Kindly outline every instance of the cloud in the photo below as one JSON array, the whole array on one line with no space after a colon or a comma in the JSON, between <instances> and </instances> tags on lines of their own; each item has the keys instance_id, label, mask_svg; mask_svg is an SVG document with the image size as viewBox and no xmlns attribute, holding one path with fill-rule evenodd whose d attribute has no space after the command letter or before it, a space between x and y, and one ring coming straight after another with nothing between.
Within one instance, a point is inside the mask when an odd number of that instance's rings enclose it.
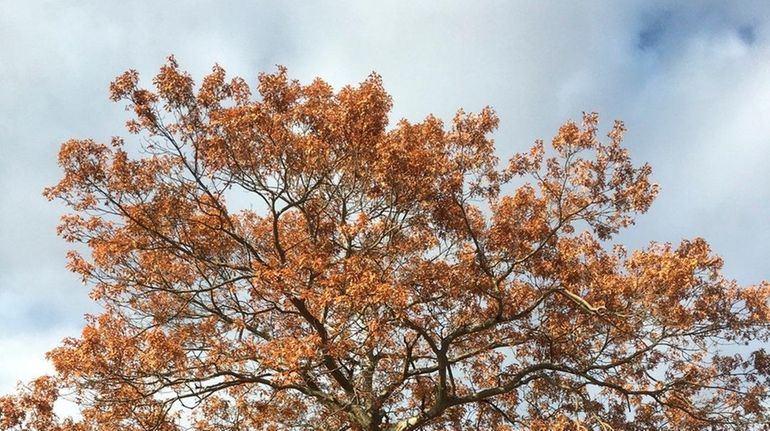
<instances>
[{"instance_id":1,"label":"cloud","mask_svg":"<svg viewBox=\"0 0 770 431\"><path fill-rule=\"evenodd\" d=\"M3 353L2 366L0 370L0 388L6 393L14 389L19 382L23 383L41 375L53 373L53 367L45 359L43 353L52 349L66 336L70 335L77 328L67 327L61 327L42 334L31 336L27 334L10 335L5 333L0 339L0 349Z\"/></svg>"}]
</instances>

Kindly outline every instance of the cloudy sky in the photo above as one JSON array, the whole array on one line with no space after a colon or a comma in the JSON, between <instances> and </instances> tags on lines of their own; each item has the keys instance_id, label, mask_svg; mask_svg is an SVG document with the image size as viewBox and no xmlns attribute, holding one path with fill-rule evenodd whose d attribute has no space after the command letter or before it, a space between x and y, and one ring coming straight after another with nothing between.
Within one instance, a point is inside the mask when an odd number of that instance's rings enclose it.
<instances>
[{"instance_id":1,"label":"cloudy sky","mask_svg":"<svg viewBox=\"0 0 770 431\"><path fill-rule=\"evenodd\" d=\"M614 119L624 119L629 129L626 142L636 162L650 161L663 192L650 211L618 239L637 248L652 240L675 242L693 236L704 236L726 260L726 274L747 285L770 277L770 19L770 2L627 2L451 2L370 2L152 1L58 0L52 1L0 0L0 353L0 394L11 391L16 382L49 371L43 355L64 337L78 335L84 313L97 310L77 278L63 269L66 244L55 236L55 226L64 208L41 197L42 189L56 182L60 174L55 162L59 144L69 138L107 139L124 133L125 111L106 97L110 80L130 67L150 78L168 55L175 54L181 66L200 78L215 62L252 82L259 71L274 71L276 63L286 65L293 76L305 82L319 75L336 86L358 82L373 70L381 74L395 102L394 117L419 120L430 112L447 119L460 106L471 112L491 104L502 118L496 139L501 159L526 148L537 138L549 139L566 119L579 119L582 111L599 111L606 129Z\"/></svg>"}]
</instances>

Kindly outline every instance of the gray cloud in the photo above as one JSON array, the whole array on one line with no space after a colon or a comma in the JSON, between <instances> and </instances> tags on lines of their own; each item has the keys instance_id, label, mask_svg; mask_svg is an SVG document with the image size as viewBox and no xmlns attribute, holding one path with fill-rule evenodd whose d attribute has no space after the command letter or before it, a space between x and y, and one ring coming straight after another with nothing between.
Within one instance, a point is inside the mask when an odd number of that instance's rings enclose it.
<instances>
[{"instance_id":1,"label":"gray cloud","mask_svg":"<svg viewBox=\"0 0 770 431\"><path fill-rule=\"evenodd\" d=\"M180 2L29 1L5 1L0 21L0 180L0 344L17 353L0 359L0 393L11 389L17 378L28 378L42 371L42 354L64 335L76 335L84 312L95 309L77 278L63 270L66 245L55 237L55 224L64 207L41 198L42 188L57 181L56 148L69 137L92 137L103 141L114 135L125 135L123 108L107 101L107 83L123 70L133 67L149 79L168 54L175 53L182 66L200 78L215 62L248 79L281 63L288 66L291 74L305 81L320 75L337 86L361 80L374 69L381 74L395 101L394 116L416 120L431 112L448 119L459 106L474 111L488 104L497 109L503 122L496 138L502 159L529 146L535 138L550 138L561 123L586 111L600 111L606 127L616 118L625 120L630 130L627 140L636 161L650 161L663 190L659 200L621 240L642 247L649 239L678 242L682 237L705 236L725 258L727 274L747 284L767 277L765 261L770 254L770 173L765 167L770 157L770 6L764 2L746 3L700 2L696 5L676 2L607 2L544 4L529 2L445 2L439 9L422 2L305 2L293 8L279 2Z\"/></svg>"}]
</instances>

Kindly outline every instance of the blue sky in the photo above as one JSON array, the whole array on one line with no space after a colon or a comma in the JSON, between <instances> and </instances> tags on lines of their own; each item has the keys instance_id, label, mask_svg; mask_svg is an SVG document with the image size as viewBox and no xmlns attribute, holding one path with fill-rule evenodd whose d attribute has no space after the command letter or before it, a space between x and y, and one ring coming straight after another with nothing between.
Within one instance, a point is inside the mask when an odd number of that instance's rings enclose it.
<instances>
[{"instance_id":1,"label":"blue sky","mask_svg":"<svg viewBox=\"0 0 770 431\"><path fill-rule=\"evenodd\" d=\"M41 198L41 189L56 182L60 174L55 162L59 144L69 138L92 138L105 141L114 135L125 135L123 107L107 101L108 83L119 73L133 67L149 79L170 53L198 78L216 62L252 82L259 71L274 71L276 63L288 66L290 74L306 82L319 75L336 86L358 82L373 70L381 74L395 101L393 116L418 120L431 112L448 119L458 107L473 111L491 104L501 116L501 127L495 136L501 159L526 148L537 138L549 139L566 119L579 119L582 111L599 111L605 128L615 119L624 119L629 129L626 142L636 162L650 161L662 192L651 210L617 240L638 248L651 240L675 242L695 236L704 236L725 259L727 275L747 285L770 277L770 72L770 2L565 2L435 2L324 2L195 1L191 2L45 1L4 0L0 18L0 317L0 393L9 392L17 382L50 370L42 355L63 337L78 335L83 313L98 310L88 299L88 289L64 269L64 254L69 246L55 236L55 227L64 207Z\"/></svg>"}]
</instances>

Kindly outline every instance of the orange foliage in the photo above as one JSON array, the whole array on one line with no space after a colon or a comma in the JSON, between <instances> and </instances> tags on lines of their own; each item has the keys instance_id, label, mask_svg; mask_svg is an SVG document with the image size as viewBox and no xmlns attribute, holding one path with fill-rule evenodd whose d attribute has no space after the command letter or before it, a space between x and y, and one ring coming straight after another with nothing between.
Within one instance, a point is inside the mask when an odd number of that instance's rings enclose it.
<instances>
[{"instance_id":1,"label":"orange foliage","mask_svg":"<svg viewBox=\"0 0 770 431\"><path fill-rule=\"evenodd\" d=\"M142 152L116 138L110 145L75 139L62 145L59 160L65 177L44 195L67 202L73 213L62 217L61 237L90 246L90 257L71 252L69 268L93 286L92 297L104 305L103 315L90 317L81 337L69 339L48 354L58 373L0 401L2 428L42 430L179 429L218 430L641 430L760 429L765 423L769 358L763 350L744 357L719 351L722 344L768 340L768 284L742 289L720 275L721 261L701 238L629 252L609 241L649 207L657 193L649 166L634 167L621 143L625 126L615 122L605 143L599 138L597 114L564 125L548 147L540 141L499 170L491 136L499 121L490 107L474 115L461 111L447 124L432 116L417 124L402 120L389 127L390 98L377 75L336 92L319 78L306 86L288 78L286 69L259 76L255 98L242 78L229 79L218 65L198 88L172 57L153 80L154 90L141 88L136 71L121 74L110 87L112 100L126 100L134 114L127 124ZM61 421L50 410L60 388L66 388L82 407L82 419Z\"/></svg>"}]
</instances>

